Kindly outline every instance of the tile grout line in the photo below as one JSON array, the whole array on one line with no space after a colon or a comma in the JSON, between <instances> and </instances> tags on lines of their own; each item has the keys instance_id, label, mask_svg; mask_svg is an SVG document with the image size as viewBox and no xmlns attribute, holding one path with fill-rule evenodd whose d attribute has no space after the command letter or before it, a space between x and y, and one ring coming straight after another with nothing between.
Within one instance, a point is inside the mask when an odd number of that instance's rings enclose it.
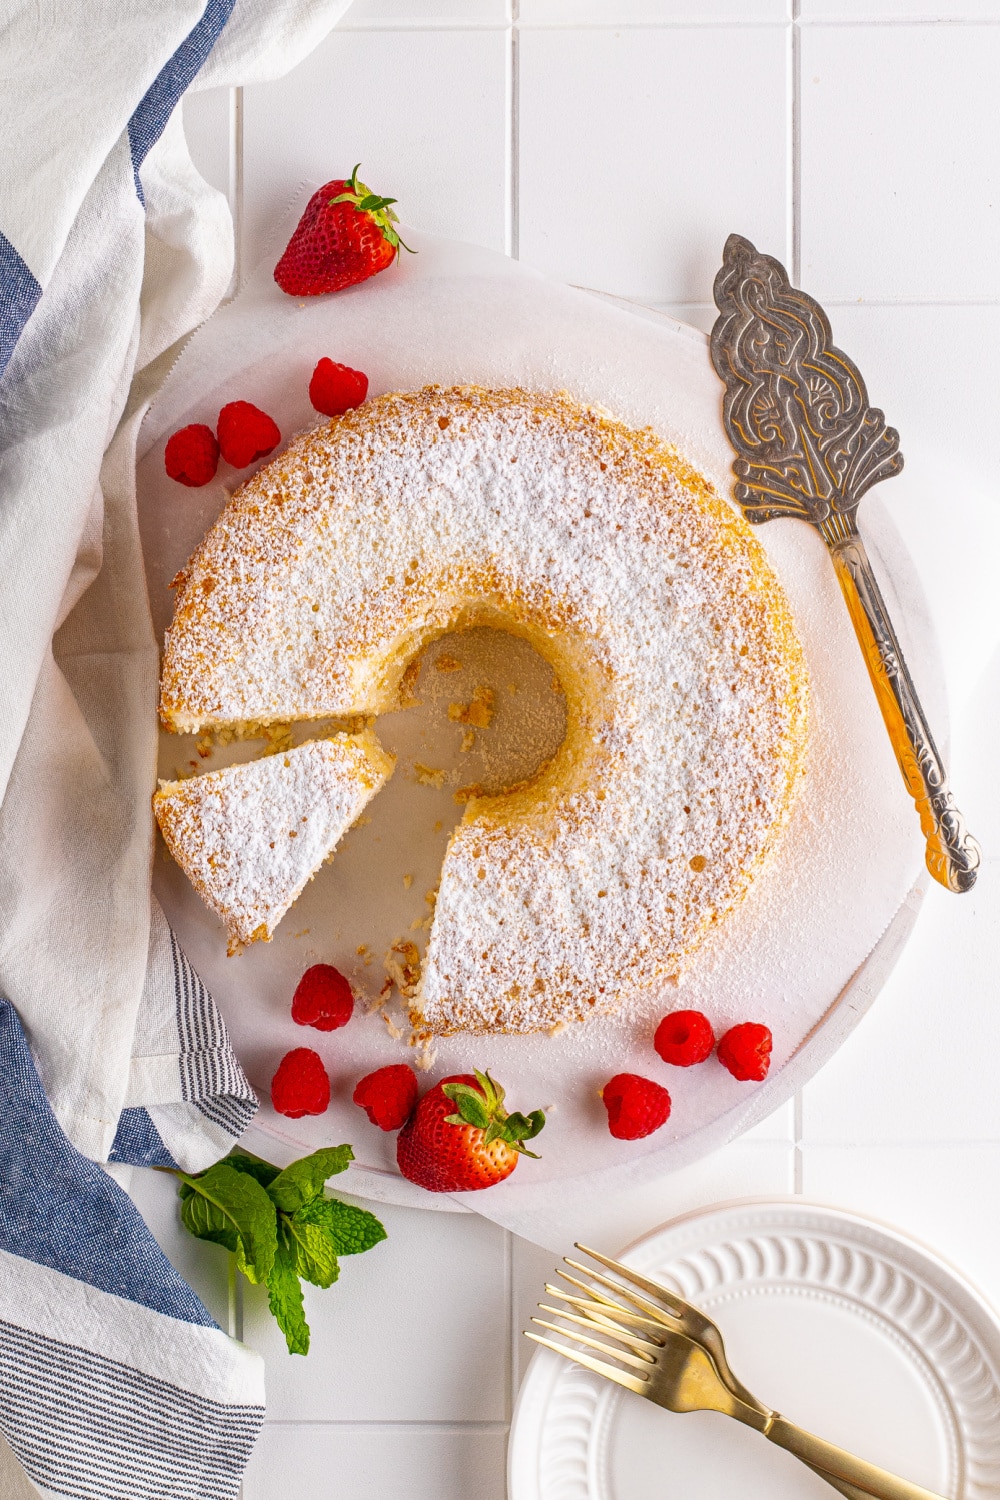
<instances>
[{"instance_id":1,"label":"tile grout line","mask_svg":"<svg viewBox=\"0 0 1000 1500\"><path fill-rule=\"evenodd\" d=\"M576 31L636 32L641 31L775 30L788 26L788 20L754 19L691 19L686 20L620 21L550 21L524 24L526 30L551 32ZM936 19L932 17L904 18L889 17L831 20L800 18L797 7L791 19L814 31L849 29L861 31L908 28L915 30L932 28L937 29L998 28L1000 19L975 17ZM473 29L457 26L453 29Z\"/></svg>"},{"instance_id":2,"label":"tile grout line","mask_svg":"<svg viewBox=\"0 0 1000 1500\"><path fill-rule=\"evenodd\" d=\"M503 1421L402 1418L398 1419L347 1418L343 1419L313 1418L291 1418L266 1419L266 1426L270 1428L290 1427L299 1428L329 1428L375 1432L387 1429L396 1431L415 1432L503 1434L507 1432L509 1424Z\"/></svg>"},{"instance_id":3,"label":"tile grout line","mask_svg":"<svg viewBox=\"0 0 1000 1500\"><path fill-rule=\"evenodd\" d=\"M509 53L510 81L510 113L508 181L509 253L512 259L519 259L520 202L520 128L519 111L520 91L519 24L520 0L511 0L510 48Z\"/></svg>"}]
</instances>

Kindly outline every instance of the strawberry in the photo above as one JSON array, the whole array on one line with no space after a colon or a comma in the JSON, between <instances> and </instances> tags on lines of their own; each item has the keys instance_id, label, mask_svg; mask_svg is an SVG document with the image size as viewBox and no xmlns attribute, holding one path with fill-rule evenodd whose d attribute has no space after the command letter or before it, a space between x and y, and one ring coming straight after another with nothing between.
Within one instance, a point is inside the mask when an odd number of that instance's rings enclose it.
<instances>
[{"instance_id":1,"label":"strawberry","mask_svg":"<svg viewBox=\"0 0 1000 1500\"><path fill-rule=\"evenodd\" d=\"M388 267L398 256L400 246L408 250L393 226L398 220L390 205L398 200L375 195L357 179L358 163L349 179L328 182L313 195L274 271L274 279L282 290L291 296L311 296L332 292L365 280Z\"/></svg>"},{"instance_id":2,"label":"strawberry","mask_svg":"<svg viewBox=\"0 0 1000 1500\"><path fill-rule=\"evenodd\" d=\"M691 1066L705 1061L713 1050L715 1039L711 1024L702 1012L694 1010L682 1010L671 1013L663 1017L654 1035L654 1048L664 1061L675 1066Z\"/></svg>"},{"instance_id":3,"label":"strawberry","mask_svg":"<svg viewBox=\"0 0 1000 1500\"><path fill-rule=\"evenodd\" d=\"M271 1082L271 1100L275 1111L290 1118L300 1118L306 1115L317 1115L325 1112L330 1102L330 1082L322 1061L316 1052L308 1048L296 1048L286 1054L281 1061Z\"/></svg>"},{"instance_id":4,"label":"strawberry","mask_svg":"<svg viewBox=\"0 0 1000 1500\"><path fill-rule=\"evenodd\" d=\"M314 409L327 416L339 416L364 402L368 389L368 377L363 373L325 357L318 361L309 384L309 397Z\"/></svg>"},{"instance_id":5,"label":"strawberry","mask_svg":"<svg viewBox=\"0 0 1000 1500\"><path fill-rule=\"evenodd\" d=\"M353 1091L353 1101L366 1112L370 1121L384 1131L398 1130L407 1120L417 1099L419 1089L416 1074L406 1063L384 1066L361 1079Z\"/></svg>"},{"instance_id":6,"label":"strawberry","mask_svg":"<svg viewBox=\"0 0 1000 1500\"><path fill-rule=\"evenodd\" d=\"M269 415L251 403L244 401L235 401L226 404L220 411L217 424L218 443L223 458L234 467L242 468L271 453L281 440L280 430Z\"/></svg>"},{"instance_id":7,"label":"strawberry","mask_svg":"<svg viewBox=\"0 0 1000 1500\"><path fill-rule=\"evenodd\" d=\"M306 970L299 981L292 1000L291 1017L298 1025L307 1025L322 1031L331 1031L347 1024L353 1014L354 997L347 979L332 965L316 964Z\"/></svg>"},{"instance_id":8,"label":"strawberry","mask_svg":"<svg viewBox=\"0 0 1000 1500\"><path fill-rule=\"evenodd\" d=\"M733 1076L740 1081L762 1081L768 1073L773 1042L771 1031L767 1026L759 1023L742 1023L729 1029L718 1042L718 1058Z\"/></svg>"},{"instance_id":9,"label":"strawberry","mask_svg":"<svg viewBox=\"0 0 1000 1500\"><path fill-rule=\"evenodd\" d=\"M210 482L217 472L219 457L219 445L212 430L206 424L190 424L171 435L166 444L164 458L166 473L174 480L190 487L200 487Z\"/></svg>"},{"instance_id":10,"label":"strawberry","mask_svg":"<svg viewBox=\"0 0 1000 1500\"><path fill-rule=\"evenodd\" d=\"M668 1091L656 1082L631 1073L620 1073L611 1078L600 1093L608 1113L609 1132L616 1138L630 1140L645 1137L661 1127L669 1117L671 1110L671 1100Z\"/></svg>"},{"instance_id":11,"label":"strawberry","mask_svg":"<svg viewBox=\"0 0 1000 1500\"><path fill-rule=\"evenodd\" d=\"M522 1144L537 1135L546 1122L543 1111L535 1110L528 1118L519 1113L507 1114L503 1107L504 1090L486 1074L477 1071L472 1075L456 1075L444 1079L425 1093L397 1138L397 1159L402 1175L431 1192L458 1192L487 1188L508 1177L517 1165L518 1155L536 1156Z\"/></svg>"}]
</instances>

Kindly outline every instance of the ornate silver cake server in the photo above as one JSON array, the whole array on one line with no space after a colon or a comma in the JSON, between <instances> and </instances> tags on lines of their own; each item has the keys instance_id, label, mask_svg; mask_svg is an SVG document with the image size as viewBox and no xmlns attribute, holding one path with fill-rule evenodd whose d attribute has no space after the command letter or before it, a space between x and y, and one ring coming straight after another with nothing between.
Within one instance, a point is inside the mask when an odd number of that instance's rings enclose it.
<instances>
[{"instance_id":1,"label":"ornate silver cake server","mask_svg":"<svg viewBox=\"0 0 1000 1500\"><path fill-rule=\"evenodd\" d=\"M807 520L820 532L830 552L898 764L917 809L926 842L926 864L933 877L953 892L967 891L974 885L981 855L977 842L965 829L856 524L858 503L871 485L900 473L903 463L897 431L886 425L883 413L869 405L865 383L853 362L832 343L830 323L819 303L790 284L783 266L735 233L728 238L713 293L720 312L711 336L711 360L725 386L724 423L736 453L734 494L747 519L755 525L785 515Z\"/></svg>"}]
</instances>

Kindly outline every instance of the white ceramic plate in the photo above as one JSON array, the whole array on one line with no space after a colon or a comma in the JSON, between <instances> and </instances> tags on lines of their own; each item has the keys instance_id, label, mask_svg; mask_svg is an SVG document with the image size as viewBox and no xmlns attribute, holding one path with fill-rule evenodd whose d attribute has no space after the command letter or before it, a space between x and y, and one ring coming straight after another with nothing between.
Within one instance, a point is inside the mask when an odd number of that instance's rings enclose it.
<instances>
[{"instance_id":1,"label":"white ceramic plate","mask_svg":"<svg viewBox=\"0 0 1000 1500\"><path fill-rule=\"evenodd\" d=\"M722 1329L732 1368L758 1397L803 1427L952 1500L986 1500L1000 1493L1000 1322L978 1292L935 1254L892 1229L833 1208L787 1199L748 1200L701 1210L654 1230L620 1258L706 1309ZM539 1348L522 1385L510 1437L509 1500L752 1500L829 1500L836 1493L795 1460L732 1420L708 1412L675 1416Z\"/></svg>"}]
</instances>

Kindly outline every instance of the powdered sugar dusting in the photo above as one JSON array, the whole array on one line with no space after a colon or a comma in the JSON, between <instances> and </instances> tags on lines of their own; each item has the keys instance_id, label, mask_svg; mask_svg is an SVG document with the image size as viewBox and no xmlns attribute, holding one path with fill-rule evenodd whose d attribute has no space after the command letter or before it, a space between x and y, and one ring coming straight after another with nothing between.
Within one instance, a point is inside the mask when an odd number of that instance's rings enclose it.
<instances>
[{"instance_id":1,"label":"powdered sugar dusting","mask_svg":"<svg viewBox=\"0 0 1000 1500\"><path fill-rule=\"evenodd\" d=\"M277 924L392 770L392 763L369 732L359 736L338 735L247 763L231 766L177 783L163 783L154 798L154 810L169 849L208 905L222 917L231 937L231 950L260 938L269 939Z\"/></svg>"},{"instance_id":2,"label":"powdered sugar dusting","mask_svg":"<svg viewBox=\"0 0 1000 1500\"><path fill-rule=\"evenodd\" d=\"M430 390L381 398L300 440L236 494L187 567L166 647L161 707L174 728L379 712L395 706L401 674L422 642L458 624L503 624L526 636L555 666L568 695L568 738L552 765L523 793L471 802L449 846L413 1019L429 1030L535 1030L617 1006L630 991L681 968L703 935L743 895L787 815L804 759L806 688L803 657L782 592L747 524L651 433L637 433L565 399L520 391Z\"/></svg>"}]
</instances>

